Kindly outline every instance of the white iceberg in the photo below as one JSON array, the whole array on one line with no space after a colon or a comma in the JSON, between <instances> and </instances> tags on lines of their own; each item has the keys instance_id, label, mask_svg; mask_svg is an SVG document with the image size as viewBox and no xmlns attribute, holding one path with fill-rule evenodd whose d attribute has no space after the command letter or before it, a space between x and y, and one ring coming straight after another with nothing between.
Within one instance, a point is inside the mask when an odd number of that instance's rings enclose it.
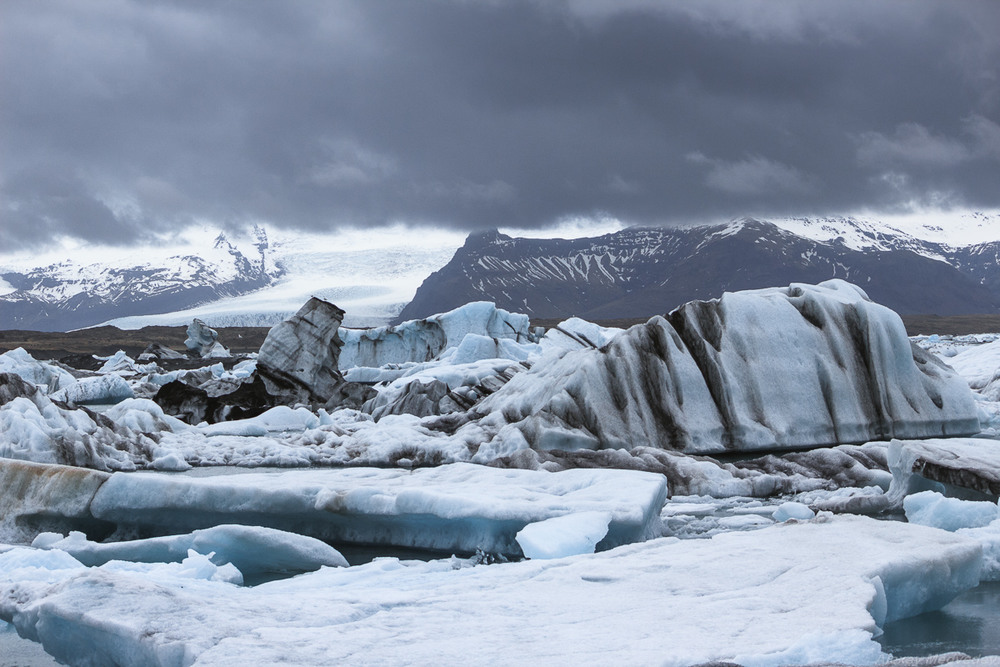
<instances>
[{"instance_id":1,"label":"white iceberg","mask_svg":"<svg viewBox=\"0 0 1000 667\"><path fill-rule=\"evenodd\" d=\"M596 546L607 534L612 515L608 512L592 511L564 515L529 524L516 534L516 539L526 558L533 559L558 558L583 554L594 553Z\"/></svg>"}]
</instances>

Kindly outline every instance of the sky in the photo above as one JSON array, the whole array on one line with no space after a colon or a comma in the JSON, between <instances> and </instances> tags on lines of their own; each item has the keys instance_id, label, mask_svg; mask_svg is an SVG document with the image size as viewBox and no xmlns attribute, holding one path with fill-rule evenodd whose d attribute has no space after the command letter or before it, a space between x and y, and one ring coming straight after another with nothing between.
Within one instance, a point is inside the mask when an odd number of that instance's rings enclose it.
<instances>
[{"instance_id":1,"label":"sky","mask_svg":"<svg viewBox=\"0 0 1000 667\"><path fill-rule=\"evenodd\" d=\"M617 220L627 224L688 224L747 215L830 215L863 210L884 213L1000 207L1000 7L996 0L697 0L385 0L259 1L5 0L0 5L0 248L30 250L63 238L125 246L154 240L196 223L240 230L251 224L312 231L402 224L465 231L499 227L542 230L574 220Z\"/></svg>"}]
</instances>

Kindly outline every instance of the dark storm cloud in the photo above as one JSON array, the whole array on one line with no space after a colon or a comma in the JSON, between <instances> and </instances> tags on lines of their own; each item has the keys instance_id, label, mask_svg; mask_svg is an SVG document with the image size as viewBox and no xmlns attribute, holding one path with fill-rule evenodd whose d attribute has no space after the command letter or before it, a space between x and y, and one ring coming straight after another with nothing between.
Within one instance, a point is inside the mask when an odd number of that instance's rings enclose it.
<instances>
[{"instance_id":1,"label":"dark storm cloud","mask_svg":"<svg viewBox=\"0 0 1000 667\"><path fill-rule=\"evenodd\" d=\"M38 2L11 0L0 5L0 183L3 244L32 243L59 232L125 243L202 218L223 226L256 222L307 228L402 221L472 228L497 225L539 226L569 215L611 214L628 222L669 223L745 214L844 212L864 207L891 210L926 204L980 207L1000 206L1000 49L995 29L1000 23L1000 3L906 1L780 2L539 1L174 2Z\"/></svg>"}]
</instances>

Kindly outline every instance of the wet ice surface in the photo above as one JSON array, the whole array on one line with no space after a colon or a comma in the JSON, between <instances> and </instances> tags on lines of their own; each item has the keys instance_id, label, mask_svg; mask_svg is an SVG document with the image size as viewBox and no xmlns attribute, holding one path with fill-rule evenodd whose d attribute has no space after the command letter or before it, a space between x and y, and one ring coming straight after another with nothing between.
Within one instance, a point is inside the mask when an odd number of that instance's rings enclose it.
<instances>
[{"instance_id":1,"label":"wet ice surface","mask_svg":"<svg viewBox=\"0 0 1000 667\"><path fill-rule=\"evenodd\" d=\"M940 610L886 624L883 636L878 639L884 651L899 657L910 656L926 656L955 651L960 651L975 657L1000 654L1000 582L987 582L962 594Z\"/></svg>"},{"instance_id":2,"label":"wet ice surface","mask_svg":"<svg viewBox=\"0 0 1000 667\"><path fill-rule=\"evenodd\" d=\"M46 653L40 644L20 637L13 626L0 620L0 666L5 667L50 667L60 665L57 661Z\"/></svg>"}]
</instances>

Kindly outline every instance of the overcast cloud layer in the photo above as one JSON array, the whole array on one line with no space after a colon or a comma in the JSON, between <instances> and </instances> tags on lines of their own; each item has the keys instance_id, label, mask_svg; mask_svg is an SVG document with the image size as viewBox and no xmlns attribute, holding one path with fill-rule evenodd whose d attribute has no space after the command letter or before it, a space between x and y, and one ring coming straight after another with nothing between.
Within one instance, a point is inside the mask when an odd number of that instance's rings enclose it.
<instances>
[{"instance_id":1,"label":"overcast cloud layer","mask_svg":"<svg viewBox=\"0 0 1000 667\"><path fill-rule=\"evenodd\" d=\"M1000 207L1000 2L855 1L538 1L175 2L7 0L0 5L0 242L6 248L39 244L58 234L125 244L199 220L232 227L254 222L311 229L404 222L461 228L546 225L568 216L612 215L630 223L674 224L729 216L842 213L863 208L894 212L924 206L981 208Z\"/></svg>"}]
</instances>

